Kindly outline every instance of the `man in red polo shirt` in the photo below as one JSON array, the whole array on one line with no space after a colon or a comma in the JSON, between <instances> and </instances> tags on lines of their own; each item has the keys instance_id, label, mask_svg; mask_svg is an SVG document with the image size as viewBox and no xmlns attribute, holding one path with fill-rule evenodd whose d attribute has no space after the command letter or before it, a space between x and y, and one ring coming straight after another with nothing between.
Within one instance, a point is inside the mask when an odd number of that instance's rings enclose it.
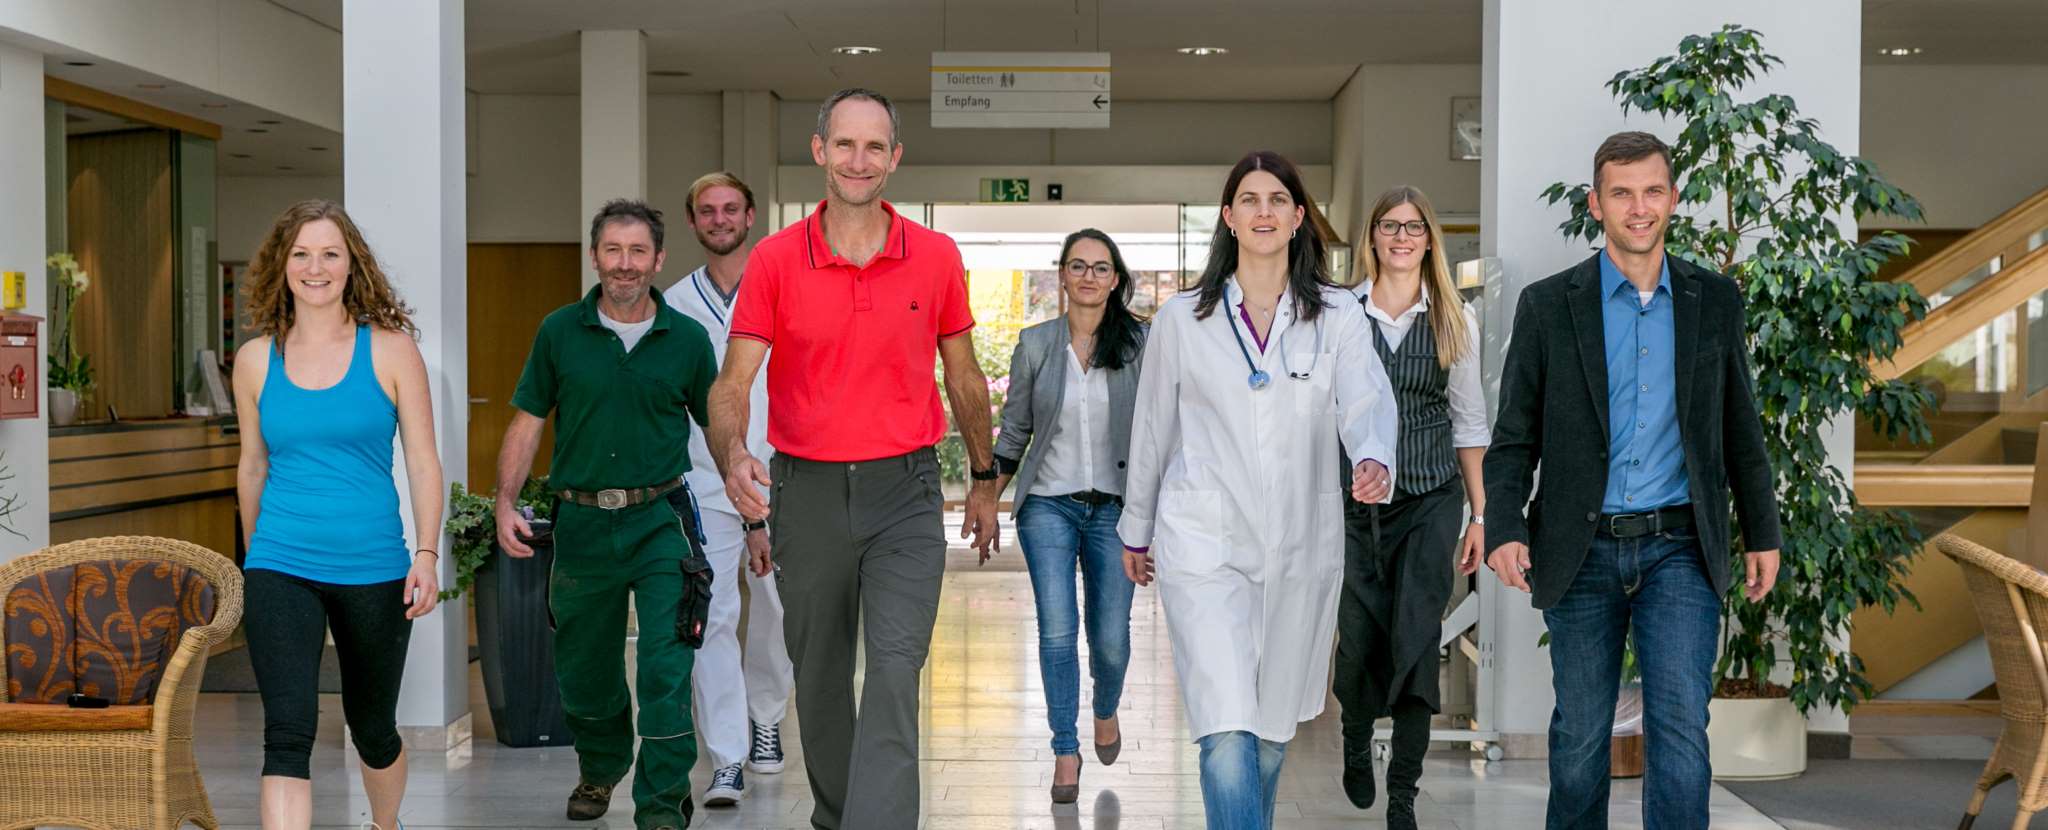
<instances>
[{"instance_id":1,"label":"man in red polo shirt","mask_svg":"<svg viewBox=\"0 0 2048 830\"><path fill-rule=\"evenodd\" d=\"M743 517L770 521L771 557L781 565L786 644L794 665L801 736L818 829L914 827L919 810L918 686L937 610L946 549L936 445L946 434L946 419L932 371L934 355L943 360L945 384L974 475L963 526L984 562L998 542L988 390L972 353L971 316L961 255L951 238L907 221L879 196L901 157L896 112L884 95L851 88L826 99L811 143L815 162L825 169L828 197L807 219L761 241L750 256L734 311L726 360L711 393L709 440L732 501ZM768 469L746 449L747 393L765 357L768 364L768 441L777 451ZM853 686L857 631L865 638L865 678L856 715ZM755 573L768 572L769 556L754 557ZM756 484L773 488L765 501Z\"/></svg>"}]
</instances>

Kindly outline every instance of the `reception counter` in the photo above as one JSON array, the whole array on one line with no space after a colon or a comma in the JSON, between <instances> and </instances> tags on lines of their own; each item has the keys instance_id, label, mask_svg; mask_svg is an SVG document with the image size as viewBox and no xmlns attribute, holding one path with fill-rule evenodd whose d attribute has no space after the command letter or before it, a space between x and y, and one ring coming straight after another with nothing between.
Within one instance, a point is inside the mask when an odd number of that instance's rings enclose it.
<instances>
[{"instance_id":1,"label":"reception counter","mask_svg":"<svg viewBox=\"0 0 2048 830\"><path fill-rule=\"evenodd\" d=\"M240 441L233 417L186 418L79 425L50 428L50 481L51 539L53 543L101 536L135 534L171 537L193 542L241 560L234 491Z\"/></svg>"}]
</instances>

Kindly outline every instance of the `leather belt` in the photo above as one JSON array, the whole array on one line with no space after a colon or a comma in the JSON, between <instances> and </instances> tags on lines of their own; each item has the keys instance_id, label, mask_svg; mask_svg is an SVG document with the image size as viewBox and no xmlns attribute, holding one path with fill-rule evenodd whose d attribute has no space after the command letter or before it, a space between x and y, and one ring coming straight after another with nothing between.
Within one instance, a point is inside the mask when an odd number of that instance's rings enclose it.
<instances>
[{"instance_id":1,"label":"leather belt","mask_svg":"<svg viewBox=\"0 0 2048 830\"><path fill-rule=\"evenodd\" d=\"M1113 504L1120 506L1124 503L1122 497L1118 495L1094 490L1089 490L1066 494L1062 497L1073 501L1092 506L1101 506Z\"/></svg>"},{"instance_id":2,"label":"leather belt","mask_svg":"<svg viewBox=\"0 0 2048 830\"><path fill-rule=\"evenodd\" d=\"M685 479L679 478L657 485L635 488L617 488L588 492L564 489L557 491L557 495L563 500L578 504L609 510L618 510L651 502L661 498L682 485Z\"/></svg>"},{"instance_id":3,"label":"leather belt","mask_svg":"<svg viewBox=\"0 0 2048 830\"><path fill-rule=\"evenodd\" d=\"M1596 532L1602 535L1620 539L1641 537L1692 526L1694 522L1691 504L1681 504L1647 512L1626 514L1605 514L1600 517Z\"/></svg>"}]
</instances>

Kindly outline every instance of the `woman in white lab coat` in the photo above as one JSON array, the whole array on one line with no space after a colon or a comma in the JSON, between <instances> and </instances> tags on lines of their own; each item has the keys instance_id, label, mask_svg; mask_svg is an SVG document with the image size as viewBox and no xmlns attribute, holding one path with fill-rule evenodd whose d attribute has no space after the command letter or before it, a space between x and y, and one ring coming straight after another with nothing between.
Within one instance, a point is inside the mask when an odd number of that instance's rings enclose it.
<instances>
[{"instance_id":1,"label":"woman in white lab coat","mask_svg":"<svg viewBox=\"0 0 2048 830\"><path fill-rule=\"evenodd\" d=\"M1201 782L1209 827L1237 829L1271 827L1274 788L1286 746L1299 723L1320 714L1325 698L1344 563L1344 490L1365 503L1380 503L1390 495L1397 416L1394 397L1359 303L1328 280L1324 245L1307 219L1312 207L1295 166L1275 153L1260 151L1241 159L1227 179L1209 261L1198 286L1165 302L1152 322L1135 403L1124 511L1119 523L1127 574L1141 586L1158 581L1190 728L1201 747ZM1364 459L1347 472L1343 457Z\"/></svg>"}]
</instances>

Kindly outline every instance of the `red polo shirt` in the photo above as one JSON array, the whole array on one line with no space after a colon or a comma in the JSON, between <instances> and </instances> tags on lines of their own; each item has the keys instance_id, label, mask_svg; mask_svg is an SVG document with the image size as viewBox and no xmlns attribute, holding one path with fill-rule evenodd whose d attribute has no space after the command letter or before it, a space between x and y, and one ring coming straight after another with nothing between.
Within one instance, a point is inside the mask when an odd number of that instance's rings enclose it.
<instances>
[{"instance_id":1,"label":"red polo shirt","mask_svg":"<svg viewBox=\"0 0 2048 830\"><path fill-rule=\"evenodd\" d=\"M767 367L768 441L781 453L817 461L850 462L892 457L937 444L946 435L946 420L934 371L938 341L967 333L975 325L968 302L964 267L957 245L948 236L903 219L888 202L881 204L892 220L883 248L862 268L831 251L819 220L826 210L824 202L804 220L762 240L751 253L733 313L730 336L755 339L771 346Z\"/></svg>"}]
</instances>

